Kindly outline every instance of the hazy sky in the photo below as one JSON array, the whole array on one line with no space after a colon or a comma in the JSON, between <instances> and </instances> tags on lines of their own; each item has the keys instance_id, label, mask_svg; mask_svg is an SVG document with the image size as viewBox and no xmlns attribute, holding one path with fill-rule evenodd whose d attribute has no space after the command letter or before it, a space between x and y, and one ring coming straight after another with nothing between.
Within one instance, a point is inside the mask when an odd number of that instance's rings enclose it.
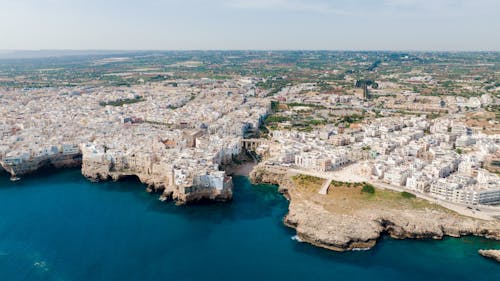
<instances>
[{"instance_id":1,"label":"hazy sky","mask_svg":"<svg viewBox=\"0 0 500 281\"><path fill-rule=\"evenodd\" d=\"M313 49L348 50L500 50L500 0L298 0L75 0L0 0L0 49L154 49L158 50L187 49Z\"/></svg>"}]
</instances>

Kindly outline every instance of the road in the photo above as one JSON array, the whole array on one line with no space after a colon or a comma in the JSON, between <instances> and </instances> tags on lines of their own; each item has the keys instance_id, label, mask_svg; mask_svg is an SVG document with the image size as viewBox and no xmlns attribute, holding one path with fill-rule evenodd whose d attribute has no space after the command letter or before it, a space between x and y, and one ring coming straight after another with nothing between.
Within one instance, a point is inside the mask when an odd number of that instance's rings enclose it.
<instances>
[{"instance_id":1,"label":"road","mask_svg":"<svg viewBox=\"0 0 500 281\"><path fill-rule=\"evenodd\" d=\"M332 181L353 182L357 183L362 182L367 182L379 188L392 190L398 192L408 191L407 189L382 182L378 180L371 179L370 177L363 175L360 171L362 164L359 162L335 171L329 172L320 172L293 168L289 168L289 172L296 174L302 174L325 179L325 182L318 193L324 195L328 194L329 187ZM427 200L463 215L480 219L489 220L495 219L500 220L500 207L494 206L486 206L482 205L478 206L469 206L465 205L441 200L433 197L428 194L424 194L411 191L418 197Z\"/></svg>"}]
</instances>

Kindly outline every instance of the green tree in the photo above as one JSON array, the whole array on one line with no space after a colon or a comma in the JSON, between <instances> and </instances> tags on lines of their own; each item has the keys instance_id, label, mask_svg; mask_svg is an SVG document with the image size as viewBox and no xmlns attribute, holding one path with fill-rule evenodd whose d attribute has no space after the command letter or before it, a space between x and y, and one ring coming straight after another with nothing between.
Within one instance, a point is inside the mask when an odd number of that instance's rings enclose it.
<instances>
[{"instance_id":1,"label":"green tree","mask_svg":"<svg viewBox=\"0 0 500 281\"><path fill-rule=\"evenodd\" d=\"M374 194L375 192L375 187L373 185L366 183L365 183L362 188L361 192L370 194Z\"/></svg>"},{"instance_id":2,"label":"green tree","mask_svg":"<svg viewBox=\"0 0 500 281\"><path fill-rule=\"evenodd\" d=\"M403 191L405 192L401 192L401 196L404 198L409 199L417 198L415 197L417 196L411 193L407 192Z\"/></svg>"}]
</instances>

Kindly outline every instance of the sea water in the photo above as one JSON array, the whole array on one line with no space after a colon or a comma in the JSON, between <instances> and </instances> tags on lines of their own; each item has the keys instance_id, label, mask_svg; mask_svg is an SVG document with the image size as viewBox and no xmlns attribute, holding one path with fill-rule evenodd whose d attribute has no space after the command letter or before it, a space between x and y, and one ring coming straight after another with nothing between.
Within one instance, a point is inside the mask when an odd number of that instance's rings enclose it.
<instances>
[{"instance_id":1,"label":"sea water","mask_svg":"<svg viewBox=\"0 0 500 281\"><path fill-rule=\"evenodd\" d=\"M60 170L27 177L17 182L10 182L6 174L0 178L0 281L35 280L128 281L167 280L226 280L230 281L247 280L312 280L395 280L399 281L414 280L470 280L479 281L500 280L500 265L477 255L479 248L500 248L500 242L470 237L437 241L394 240L385 237L372 250L338 253L314 247L295 238L295 231L282 225L282 219L287 211L288 202L278 192L276 187L267 185L251 185L245 177L234 177L234 197L232 202L183 206L160 202L157 195L146 193L143 185L133 180L119 182L91 183L81 176L79 170Z\"/></svg>"}]
</instances>

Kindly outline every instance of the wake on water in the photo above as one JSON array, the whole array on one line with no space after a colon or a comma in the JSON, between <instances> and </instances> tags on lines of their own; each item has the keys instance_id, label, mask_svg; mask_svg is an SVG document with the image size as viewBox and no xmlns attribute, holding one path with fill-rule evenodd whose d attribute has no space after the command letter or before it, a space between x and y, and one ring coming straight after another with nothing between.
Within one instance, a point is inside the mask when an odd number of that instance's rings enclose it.
<instances>
[{"instance_id":1,"label":"wake on water","mask_svg":"<svg viewBox=\"0 0 500 281\"><path fill-rule=\"evenodd\" d=\"M366 251L370 250L370 248L353 248L352 251Z\"/></svg>"},{"instance_id":2,"label":"wake on water","mask_svg":"<svg viewBox=\"0 0 500 281\"><path fill-rule=\"evenodd\" d=\"M299 238L298 235L295 235L290 238L293 240L301 243L304 242L301 238L300 240L300 236Z\"/></svg>"}]
</instances>

